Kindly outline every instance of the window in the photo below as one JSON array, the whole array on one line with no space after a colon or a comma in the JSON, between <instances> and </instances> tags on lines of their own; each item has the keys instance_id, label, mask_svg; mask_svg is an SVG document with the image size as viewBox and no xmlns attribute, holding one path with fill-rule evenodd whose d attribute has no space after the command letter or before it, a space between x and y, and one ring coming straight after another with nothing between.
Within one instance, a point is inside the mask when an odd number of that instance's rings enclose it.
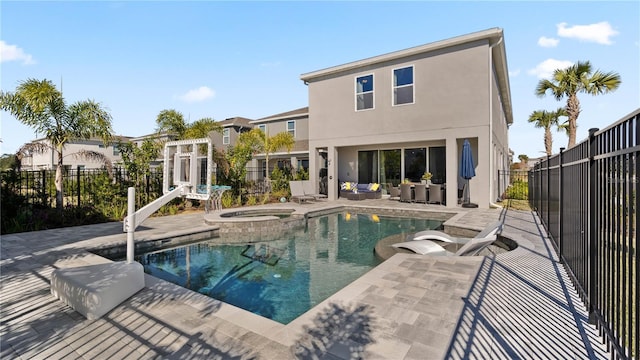
<instances>
[{"instance_id":1,"label":"window","mask_svg":"<svg viewBox=\"0 0 640 360\"><path fill-rule=\"evenodd\" d=\"M224 130L223 128L223 144L225 145L230 144L230 135L229 128L225 128Z\"/></svg>"},{"instance_id":2,"label":"window","mask_svg":"<svg viewBox=\"0 0 640 360\"><path fill-rule=\"evenodd\" d=\"M374 100L373 74L369 75L363 76L356 78L356 110L364 110L373 108Z\"/></svg>"},{"instance_id":3,"label":"window","mask_svg":"<svg viewBox=\"0 0 640 360\"><path fill-rule=\"evenodd\" d=\"M259 128L262 132L266 134L267 132L267 125L265 124L261 124L259 125L258 126L258 130Z\"/></svg>"},{"instance_id":4,"label":"window","mask_svg":"<svg viewBox=\"0 0 640 360\"><path fill-rule=\"evenodd\" d=\"M407 67L393 70L393 105L410 104L414 102L414 89L413 82L414 84L413 73L413 66L409 66L411 67Z\"/></svg>"},{"instance_id":5,"label":"window","mask_svg":"<svg viewBox=\"0 0 640 360\"><path fill-rule=\"evenodd\" d=\"M287 132L290 133L295 139L295 121L287 121Z\"/></svg>"},{"instance_id":6,"label":"window","mask_svg":"<svg viewBox=\"0 0 640 360\"><path fill-rule=\"evenodd\" d=\"M113 144L113 155L116 156L120 155L120 150L118 144Z\"/></svg>"}]
</instances>

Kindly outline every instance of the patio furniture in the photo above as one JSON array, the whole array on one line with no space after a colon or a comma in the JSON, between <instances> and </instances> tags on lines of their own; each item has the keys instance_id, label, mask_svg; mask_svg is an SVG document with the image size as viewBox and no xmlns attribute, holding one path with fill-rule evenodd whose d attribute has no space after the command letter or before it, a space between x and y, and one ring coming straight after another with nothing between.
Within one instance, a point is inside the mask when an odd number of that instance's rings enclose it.
<instances>
[{"instance_id":1,"label":"patio furniture","mask_svg":"<svg viewBox=\"0 0 640 360\"><path fill-rule=\"evenodd\" d=\"M350 200L363 200L367 199L367 194L365 193L357 192L352 192L347 195L347 198Z\"/></svg>"},{"instance_id":2,"label":"patio furniture","mask_svg":"<svg viewBox=\"0 0 640 360\"><path fill-rule=\"evenodd\" d=\"M400 183L400 201L403 202L412 202L413 200L411 184L406 183L402 183L401 185Z\"/></svg>"},{"instance_id":3,"label":"patio furniture","mask_svg":"<svg viewBox=\"0 0 640 360\"><path fill-rule=\"evenodd\" d=\"M313 183L309 180L302 180L301 183L302 183L303 191L305 196L311 196L316 200L324 198L327 198L327 195L316 193L313 188Z\"/></svg>"},{"instance_id":4,"label":"patio furniture","mask_svg":"<svg viewBox=\"0 0 640 360\"><path fill-rule=\"evenodd\" d=\"M401 191L400 190L398 187L390 186L389 185L388 189L390 196L389 200L400 200Z\"/></svg>"},{"instance_id":5,"label":"patio furniture","mask_svg":"<svg viewBox=\"0 0 640 360\"><path fill-rule=\"evenodd\" d=\"M365 183L361 184L353 182L345 182L340 184L340 197L348 197L349 193L357 192L366 194L366 199L381 199L382 193L380 184L376 183Z\"/></svg>"},{"instance_id":6,"label":"patio furniture","mask_svg":"<svg viewBox=\"0 0 640 360\"><path fill-rule=\"evenodd\" d=\"M414 187L414 200L417 204L419 202L422 203L427 203L427 186L424 184L416 184Z\"/></svg>"},{"instance_id":7,"label":"patio furniture","mask_svg":"<svg viewBox=\"0 0 640 360\"><path fill-rule=\"evenodd\" d=\"M468 238L454 237L444 232L436 230L425 230L416 233L407 237L407 240L417 241L422 240L432 240L444 242L449 243L465 243L472 239ZM502 227L502 221L497 221L487 225L481 232L476 235L473 239L479 239L494 236L501 231Z\"/></svg>"},{"instance_id":8,"label":"patio furniture","mask_svg":"<svg viewBox=\"0 0 640 360\"><path fill-rule=\"evenodd\" d=\"M471 239L455 252L448 251L442 246L431 240L417 240L393 244L392 246L396 248L402 248L410 250L415 253L423 255L446 256L474 256L491 244L496 240L497 236L495 234L488 237Z\"/></svg>"},{"instance_id":9,"label":"patio furniture","mask_svg":"<svg viewBox=\"0 0 640 360\"><path fill-rule=\"evenodd\" d=\"M291 194L291 199L294 200L294 199L298 201L298 203L302 203L303 201L312 200L316 199L312 196L305 195L303 188L302 182L298 181L289 181L290 188Z\"/></svg>"},{"instance_id":10,"label":"patio furniture","mask_svg":"<svg viewBox=\"0 0 640 360\"><path fill-rule=\"evenodd\" d=\"M442 190L442 185L436 184L432 184L429 188L429 197L428 202L431 203L437 203L441 204L443 203Z\"/></svg>"}]
</instances>

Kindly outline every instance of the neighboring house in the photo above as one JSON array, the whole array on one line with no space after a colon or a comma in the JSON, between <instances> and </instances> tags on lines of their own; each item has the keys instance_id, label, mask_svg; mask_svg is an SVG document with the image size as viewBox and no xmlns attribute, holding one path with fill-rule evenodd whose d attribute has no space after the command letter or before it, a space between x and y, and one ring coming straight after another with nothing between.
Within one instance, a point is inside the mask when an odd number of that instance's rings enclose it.
<instances>
[{"instance_id":1,"label":"neighboring house","mask_svg":"<svg viewBox=\"0 0 640 360\"><path fill-rule=\"evenodd\" d=\"M129 141L130 137L118 136L110 143L106 147L100 139L80 140L79 139L71 140L64 146L63 153L63 166L68 169L75 169L79 167L82 169L92 169L101 168L105 165L101 162L80 157L75 154L81 151L93 151L101 153L107 157L113 165L121 161L120 153L117 146L118 140ZM49 149L41 153L32 153L22 158L21 163L22 170L54 170L58 162L58 157L57 153L50 145L50 141L46 138L42 138L31 141L34 143L44 143L49 145Z\"/></svg>"},{"instance_id":2,"label":"neighboring house","mask_svg":"<svg viewBox=\"0 0 640 360\"><path fill-rule=\"evenodd\" d=\"M257 120L251 121L251 125L255 128L259 128L268 136L273 136L282 132L289 132L294 136L295 140L294 146L289 153L285 148L269 155L269 170L276 166L282 167L290 165L293 169L303 169L307 170L309 166L309 153L308 141L309 137L308 118L308 106L294 110L262 118ZM251 165L262 169L265 174L267 166L265 158L265 154L256 154Z\"/></svg>"},{"instance_id":3,"label":"neighboring house","mask_svg":"<svg viewBox=\"0 0 640 360\"><path fill-rule=\"evenodd\" d=\"M236 144L236 142L240 134L252 130L251 119L240 117L234 117L217 122L222 128L222 133L214 132L210 133L210 134L214 147L219 150L227 151Z\"/></svg>"},{"instance_id":4,"label":"neighboring house","mask_svg":"<svg viewBox=\"0 0 640 360\"><path fill-rule=\"evenodd\" d=\"M472 202L486 209L499 197L498 170L509 169L508 127L513 121L511 98L503 31L495 28L303 74L299 77L308 85L309 99L309 128L310 178L318 185L326 170L328 181L328 199L337 199L341 181L373 182L396 185L405 178L416 182L427 169L433 174L433 183L447 183L446 204L450 207L457 205L457 189L462 185L458 172L463 141L468 138L472 147L477 175L470 180L470 194Z\"/></svg>"}]
</instances>

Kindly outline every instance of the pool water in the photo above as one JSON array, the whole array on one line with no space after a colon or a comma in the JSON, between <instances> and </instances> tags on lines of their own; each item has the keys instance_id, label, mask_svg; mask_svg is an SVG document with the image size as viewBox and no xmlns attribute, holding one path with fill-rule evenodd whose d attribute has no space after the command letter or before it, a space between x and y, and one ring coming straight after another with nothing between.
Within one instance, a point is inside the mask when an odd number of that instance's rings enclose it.
<instances>
[{"instance_id":1,"label":"pool water","mask_svg":"<svg viewBox=\"0 0 640 360\"><path fill-rule=\"evenodd\" d=\"M441 226L441 221L425 219L390 217L342 212L309 219L303 229L284 233L279 240L246 244L220 245L223 238L141 255L137 259L149 274L279 322L286 324L338 291L380 263L373 250L379 240L389 236L403 233L407 234L426 229L435 229Z\"/></svg>"}]
</instances>

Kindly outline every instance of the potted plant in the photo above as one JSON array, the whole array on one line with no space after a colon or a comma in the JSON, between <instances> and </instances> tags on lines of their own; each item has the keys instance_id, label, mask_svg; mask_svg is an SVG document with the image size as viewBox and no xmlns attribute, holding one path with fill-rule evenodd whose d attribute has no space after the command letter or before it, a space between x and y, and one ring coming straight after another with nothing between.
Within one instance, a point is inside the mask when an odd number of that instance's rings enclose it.
<instances>
[{"instance_id":1,"label":"potted plant","mask_svg":"<svg viewBox=\"0 0 640 360\"><path fill-rule=\"evenodd\" d=\"M431 173L427 171L427 172L424 173L421 178L421 182L424 184L431 184L432 173Z\"/></svg>"}]
</instances>

